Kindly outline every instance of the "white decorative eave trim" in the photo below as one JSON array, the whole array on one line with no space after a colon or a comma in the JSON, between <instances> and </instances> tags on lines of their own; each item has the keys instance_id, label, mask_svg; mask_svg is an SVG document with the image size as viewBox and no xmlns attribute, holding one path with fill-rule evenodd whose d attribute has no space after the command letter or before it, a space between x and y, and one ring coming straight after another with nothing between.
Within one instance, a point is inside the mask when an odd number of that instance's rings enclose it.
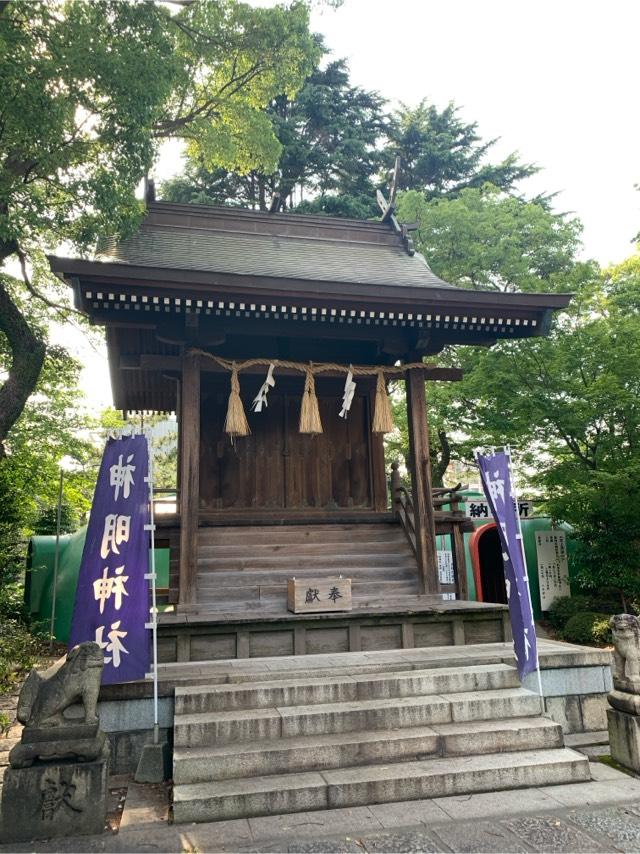
<instances>
[{"instance_id":1,"label":"white decorative eave trim","mask_svg":"<svg viewBox=\"0 0 640 854\"><path fill-rule=\"evenodd\" d=\"M95 310L126 310L142 312L189 313L228 317L273 319L300 322L407 327L513 334L518 326L536 328L539 322L532 318L482 316L365 310L357 308L325 307L258 303L159 296L155 294L131 294L86 290L83 295Z\"/></svg>"}]
</instances>

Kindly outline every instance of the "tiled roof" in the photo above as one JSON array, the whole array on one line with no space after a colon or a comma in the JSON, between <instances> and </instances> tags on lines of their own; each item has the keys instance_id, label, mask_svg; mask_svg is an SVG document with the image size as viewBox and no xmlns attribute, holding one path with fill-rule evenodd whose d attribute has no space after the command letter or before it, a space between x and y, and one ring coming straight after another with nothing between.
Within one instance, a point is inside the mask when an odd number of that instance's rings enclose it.
<instances>
[{"instance_id":1,"label":"tiled roof","mask_svg":"<svg viewBox=\"0 0 640 854\"><path fill-rule=\"evenodd\" d=\"M345 221L342 235L339 220L332 220L328 226L326 217L315 218L264 214L244 211L240 217L233 209L218 209L207 219L206 212L186 226L172 218L156 215L164 207L160 204L155 207L156 216L148 217L139 232L125 240L105 239L100 245L96 260L142 267L153 267L239 275L244 276L378 285L432 288L453 287L434 275L421 254L409 255L399 235L395 235L389 227L374 223Z\"/></svg>"}]
</instances>

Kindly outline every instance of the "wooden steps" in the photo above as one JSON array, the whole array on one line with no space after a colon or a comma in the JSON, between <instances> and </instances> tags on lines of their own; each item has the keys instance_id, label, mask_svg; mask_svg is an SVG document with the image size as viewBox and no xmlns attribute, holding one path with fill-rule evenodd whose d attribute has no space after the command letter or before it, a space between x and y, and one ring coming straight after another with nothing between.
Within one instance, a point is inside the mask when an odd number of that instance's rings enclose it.
<instances>
[{"instance_id":1,"label":"wooden steps","mask_svg":"<svg viewBox=\"0 0 640 854\"><path fill-rule=\"evenodd\" d=\"M341 575L351 578L354 603L385 597L418 594L418 576L415 558L399 523L249 526L222 526L199 529L197 559L197 602L208 607L218 606L226 610L235 610L252 602L281 607L281 597L286 595L287 581L292 577L313 579Z\"/></svg>"}]
</instances>

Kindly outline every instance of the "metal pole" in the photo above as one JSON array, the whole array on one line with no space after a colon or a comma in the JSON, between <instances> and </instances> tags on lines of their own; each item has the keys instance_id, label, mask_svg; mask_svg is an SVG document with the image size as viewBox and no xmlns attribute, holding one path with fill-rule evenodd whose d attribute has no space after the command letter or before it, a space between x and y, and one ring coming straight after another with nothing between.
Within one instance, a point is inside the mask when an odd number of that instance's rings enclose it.
<instances>
[{"instance_id":1,"label":"metal pole","mask_svg":"<svg viewBox=\"0 0 640 854\"><path fill-rule=\"evenodd\" d=\"M150 436L148 432L146 436L148 449L148 475L147 479L149 488L150 520L149 528L151 535L151 570L147 577L151 579L152 602L152 617L151 621L153 665L153 697L154 719L154 745L159 743L158 685L157 627L156 578L155 543L154 501L153 484L153 454Z\"/></svg>"},{"instance_id":2,"label":"metal pole","mask_svg":"<svg viewBox=\"0 0 640 854\"><path fill-rule=\"evenodd\" d=\"M60 473L57 508L56 535L54 558L54 566L52 592L51 619L50 628L50 636L49 651L53 651L53 646L55 635L54 627L55 623L57 580L59 564L59 551L61 527L61 513L63 493L63 488L64 470L60 466Z\"/></svg>"},{"instance_id":3,"label":"metal pole","mask_svg":"<svg viewBox=\"0 0 640 854\"><path fill-rule=\"evenodd\" d=\"M533 612L531 594L529 579L529 572L527 564L519 510L517 496L513 482L513 472L511 469L511 482L513 497L516 507L516 516L518 528L518 532L517 536L519 540L524 569L527 575L526 578L527 582L526 585L529 607L531 611L533 625L535 630L535 623L533 619ZM542 714L545 714L546 710L541 677L537 639L536 636L536 668L538 687L541 702ZM512 458L510 446L508 446L504 449L508 456L510 463Z\"/></svg>"}]
</instances>

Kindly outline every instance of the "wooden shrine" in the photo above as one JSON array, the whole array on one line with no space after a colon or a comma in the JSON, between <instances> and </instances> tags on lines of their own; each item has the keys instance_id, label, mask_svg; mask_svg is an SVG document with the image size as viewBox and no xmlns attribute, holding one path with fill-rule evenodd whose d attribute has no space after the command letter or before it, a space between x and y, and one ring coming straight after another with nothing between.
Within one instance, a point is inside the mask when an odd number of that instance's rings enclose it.
<instances>
[{"instance_id":1,"label":"wooden shrine","mask_svg":"<svg viewBox=\"0 0 640 854\"><path fill-rule=\"evenodd\" d=\"M73 288L76 307L105 328L115 406L126 411L176 412L179 426L178 513L159 518L159 539L171 548L171 572L167 600L175 609L162 618L161 650L165 661L466 642L504 638L502 607L467 602L461 543L462 517L447 494L432 495L426 399L430 382L459 380L458 371L435 366L432 358L448 344L481 344L546 334L552 311L568 305L568 295L474 291L453 287L435 276L383 199L382 221L374 222L249 211L235 208L150 203L140 230L126 241L103 240L93 261L50 256L51 269ZM353 580L353 610L348 614L290 614L285 607L290 578L329 578L341 574ZM383 446L387 382L405 382L410 444L410 489L395 470L391 493ZM436 565L436 534L452 534L459 565L456 585L441 586ZM346 417L342 417L350 370L353 387ZM458 602L444 601L442 593L456 593ZM264 406L251 407L262 394Z\"/></svg>"}]
</instances>

